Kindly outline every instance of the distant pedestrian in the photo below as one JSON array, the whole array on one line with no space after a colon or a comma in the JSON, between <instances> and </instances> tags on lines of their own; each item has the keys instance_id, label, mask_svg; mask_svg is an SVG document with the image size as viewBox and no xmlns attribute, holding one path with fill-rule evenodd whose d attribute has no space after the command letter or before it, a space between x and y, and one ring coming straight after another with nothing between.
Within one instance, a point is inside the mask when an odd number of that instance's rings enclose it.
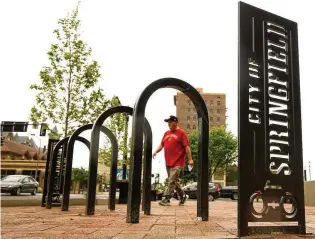
<instances>
[{"instance_id":1,"label":"distant pedestrian","mask_svg":"<svg viewBox=\"0 0 315 239\"><path fill-rule=\"evenodd\" d=\"M178 127L178 118L172 115L168 118L163 121L168 122L169 130L164 135L161 143L153 154L153 158L164 148L165 161L169 182L168 187L165 194L165 198L160 201L159 204L165 206L169 205L171 197L175 189L180 199L179 205L183 205L187 199L187 197L184 192L181 188L179 182L179 178L181 170L185 167L185 156L187 155L188 159L188 163L192 168L193 162L189 145L188 137L185 131Z\"/></svg>"}]
</instances>

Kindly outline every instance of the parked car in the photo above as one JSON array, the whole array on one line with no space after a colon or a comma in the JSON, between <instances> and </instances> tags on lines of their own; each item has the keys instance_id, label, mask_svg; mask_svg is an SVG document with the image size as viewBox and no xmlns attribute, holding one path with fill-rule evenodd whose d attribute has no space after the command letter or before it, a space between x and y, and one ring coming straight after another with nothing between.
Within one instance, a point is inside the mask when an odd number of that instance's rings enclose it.
<instances>
[{"instance_id":1,"label":"parked car","mask_svg":"<svg viewBox=\"0 0 315 239\"><path fill-rule=\"evenodd\" d=\"M39 184L33 177L26 175L10 175L1 179L1 193L10 193L13 195L20 195L20 193L31 193L31 195L36 195L38 188Z\"/></svg>"},{"instance_id":2,"label":"parked car","mask_svg":"<svg viewBox=\"0 0 315 239\"><path fill-rule=\"evenodd\" d=\"M188 195L190 199L196 199L197 197L197 183L193 183L193 184L188 185L182 188L186 195ZM213 201L217 198L219 197L219 191L217 191L218 187L213 183L209 183L209 201ZM173 196L174 198L178 199L178 196L176 192L175 192Z\"/></svg>"},{"instance_id":3,"label":"parked car","mask_svg":"<svg viewBox=\"0 0 315 239\"><path fill-rule=\"evenodd\" d=\"M233 200L238 200L238 187L236 186L226 186L228 187L223 187L220 191L219 197L222 198L231 198Z\"/></svg>"}]
</instances>

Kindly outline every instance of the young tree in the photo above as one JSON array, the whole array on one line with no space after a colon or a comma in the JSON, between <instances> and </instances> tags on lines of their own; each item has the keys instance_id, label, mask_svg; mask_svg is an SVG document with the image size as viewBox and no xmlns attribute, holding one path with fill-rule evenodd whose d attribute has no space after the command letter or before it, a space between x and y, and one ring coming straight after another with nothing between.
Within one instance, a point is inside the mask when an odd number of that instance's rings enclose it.
<instances>
[{"instance_id":1,"label":"young tree","mask_svg":"<svg viewBox=\"0 0 315 239\"><path fill-rule=\"evenodd\" d=\"M238 166L235 164L234 164L229 167L228 166L226 177L226 182L229 184L227 185L233 186L237 186L238 178Z\"/></svg>"},{"instance_id":2,"label":"young tree","mask_svg":"<svg viewBox=\"0 0 315 239\"><path fill-rule=\"evenodd\" d=\"M77 127L94 121L109 105L109 100L106 100L102 90L97 86L100 75L100 67L97 61L90 59L92 51L80 37L80 21L78 18L78 5L74 11L58 21L59 27L53 31L56 38L56 42L52 44L48 53L49 65L43 67L40 73L41 84L37 84L31 85L30 88L36 90L36 104L31 110L30 119L35 123L45 122L48 121L62 129L60 133L53 132L55 137L66 136L70 135ZM52 126L47 129L52 130Z\"/></svg>"},{"instance_id":3,"label":"young tree","mask_svg":"<svg viewBox=\"0 0 315 239\"><path fill-rule=\"evenodd\" d=\"M111 130L116 137L118 145L119 152L118 153L118 159L119 157L118 166L120 167L124 164L129 165L129 161L128 157L123 157L130 153L130 146L131 144L130 139L128 143L128 121L126 115L121 113L117 113L112 116L106 124L106 127ZM99 155L100 161L104 163L108 168L111 164L111 157L112 147L109 139L107 137L105 140L104 146L105 147L100 150ZM110 106L112 107L121 105L121 103L118 97L114 96L111 100L110 102Z\"/></svg>"},{"instance_id":4,"label":"young tree","mask_svg":"<svg viewBox=\"0 0 315 239\"><path fill-rule=\"evenodd\" d=\"M211 168L209 174L210 180L215 173L225 172L227 168L235 162L237 158L237 146L238 142L236 138L232 133L228 131L223 127L214 127L210 129L209 142L209 161ZM197 176L198 160L198 131L193 131L188 135L193 159L195 164L193 169L190 174L192 179ZM187 174L188 169L185 169L184 173Z\"/></svg>"},{"instance_id":5,"label":"young tree","mask_svg":"<svg viewBox=\"0 0 315 239\"><path fill-rule=\"evenodd\" d=\"M81 168L73 168L72 171L72 180L77 183L79 183L79 191L81 187L88 179L88 174L87 172L89 171L85 170L82 166Z\"/></svg>"},{"instance_id":6,"label":"young tree","mask_svg":"<svg viewBox=\"0 0 315 239\"><path fill-rule=\"evenodd\" d=\"M82 167L80 168L73 168L72 171L72 180L77 183L79 183L79 190L83 185L87 185L88 181L89 173L87 172L90 172ZM98 174L97 175L97 183L101 182L102 177Z\"/></svg>"}]
</instances>

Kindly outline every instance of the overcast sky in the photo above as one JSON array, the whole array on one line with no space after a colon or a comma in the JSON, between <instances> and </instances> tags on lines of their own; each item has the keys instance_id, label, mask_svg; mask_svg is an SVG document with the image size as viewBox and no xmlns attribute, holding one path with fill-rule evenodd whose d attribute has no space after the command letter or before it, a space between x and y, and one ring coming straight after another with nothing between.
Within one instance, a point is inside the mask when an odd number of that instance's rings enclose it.
<instances>
[{"instance_id":1,"label":"overcast sky","mask_svg":"<svg viewBox=\"0 0 315 239\"><path fill-rule=\"evenodd\" d=\"M195 87L204 88L204 92L218 92L227 94L228 129L237 135L237 46L238 0L216 1L163 1L123 1L83 0L79 10L79 16L82 22L82 36L93 50L92 56L101 66L102 77L99 82L107 97L118 95L124 105L133 106L138 95L152 81L165 77L174 77L187 81ZM30 109L35 101L34 91L29 89L29 84L40 83L39 72L47 62L46 53L54 39L53 30L57 25L57 21L75 8L77 0L24 0L16 1L12 0L0 2L0 18L1 32L0 45L1 87L0 98L1 102L0 121L27 121ZM314 106L314 58L315 54L314 41L314 31L315 15L310 1L247 0L248 3L297 22L299 30L299 45L302 107L304 162L308 173L308 161L312 163L312 179L315 179L315 164L313 136L315 131L313 114ZM154 148L156 148L167 126L163 121L164 118L176 112L173 100L176 91L171 89L161 89L151 97L146 109L146 115L152 127ZM75 149L74 166L88 166L88 152L84 147L77 145ZM158 156L153 165L153 172L165 175L163 153Z\"/></svg>"}]
</instances>

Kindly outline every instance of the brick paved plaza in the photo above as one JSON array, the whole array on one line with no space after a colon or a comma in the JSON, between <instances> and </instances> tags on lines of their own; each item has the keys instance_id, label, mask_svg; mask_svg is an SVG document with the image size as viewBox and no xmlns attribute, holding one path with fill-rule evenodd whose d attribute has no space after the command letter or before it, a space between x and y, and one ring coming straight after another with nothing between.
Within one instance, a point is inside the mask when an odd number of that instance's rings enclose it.
<instances>
[{"instance_id":1,"label":"brick paved plaza","mask_svg":"<svg viewBox=\"0 0 315 239\"><path fill-rule=\"evenodd\" d=\"M188 201L186 205L182 207L178 206L176 201L172 201L172 206L166 207L159 206L157 202L152 202L152 215L148 216L141 215L140 224L126 224L126 205L117 205L115 213L108 211L107 206L97 206L95 216L84 216L85 207L81 206L70 207L70 212L61 212L59 208L54 208L50 210L39 207L3 207L1 210L1 229L2 238L74 238L78 239L83 238L111 238L115 239L124 238L165 238L169 239L176 238L236 238L237 228L237 203L234 201L218 200L210 204L210 220L207 222L201 222L196 220L196 201ZM307 235L306 238L315 238L315 207L306 207L306 211L307 233L314 233L314 235ZM301 237L290 235L268 235L266 236L255 236L250 238L277 238L288 239Z\"/></svg>"}]
</instances>

